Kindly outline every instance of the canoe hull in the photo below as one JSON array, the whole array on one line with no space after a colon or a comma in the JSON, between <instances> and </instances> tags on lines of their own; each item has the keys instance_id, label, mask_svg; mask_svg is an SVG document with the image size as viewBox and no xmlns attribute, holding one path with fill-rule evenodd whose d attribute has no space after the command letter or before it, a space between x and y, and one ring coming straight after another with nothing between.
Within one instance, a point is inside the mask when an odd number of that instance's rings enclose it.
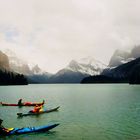
<instances>
[{"instance_id":1,"label":"canoe hull","mask_svg":"<svg viewBox=\"0 0 140 140\"><path fill-rule=\"evenodd\" d=\"M28 116L37 115L44 114L45 113L49 113L55 111L57 111L60 107L58 105L58 107L51 109L47 110L37 113L26 113L28 114L17 113L18 117Z\"/></svg>"},{"instance_id":2,"label":"canoe hull","mask_svg":"<svg viewBox=\"0 0 140 140\"><path fill-rule=\"evenodd\" d=\"M51 125L41 126L35 127L31 127L19 128L15 128L6 135L16 135L29 133L40 132L48 131L54 128L60 124L53 124ZM3 135L1 134L0 134L1 137Z\"/></svg>"},{"instance_id":3,"label":"canoe hull","mask_svg":"<svg viewBox=\"0 0 140 140\"><path fill-rule=\"evenodd\" d=\"M20 107L25 106L30 106L43 105L45 103L43 102L39 103L32 103L28 104L30 103L24 103L22 106L21 104ZM4 106L19 106L18 104L14 104L2 103L1 101L1 105Z\"/></svg>"}]
</instances>

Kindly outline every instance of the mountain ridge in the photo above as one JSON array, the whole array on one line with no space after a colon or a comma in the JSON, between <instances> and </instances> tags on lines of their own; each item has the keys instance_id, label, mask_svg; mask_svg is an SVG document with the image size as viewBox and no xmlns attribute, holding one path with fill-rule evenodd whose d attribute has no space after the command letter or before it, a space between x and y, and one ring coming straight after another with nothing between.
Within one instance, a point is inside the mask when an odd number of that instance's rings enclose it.
<instances>
[{"instance_id":1,"label":"mountain ridge","mask_svg":"<svg viewBox=\"0 0 140 140\"><path fill-rule=\"evenodd\" d=\"M140 81L140 71L136 70L139 69L140 69L140 57L138 58L136 58L136 59L124 64L122 64L117 67L110 69L105 69L100 75L96 76L92 76L84 78L81 82L82 83L123 83L138 84Z\"/></svg>"}]
</instances>

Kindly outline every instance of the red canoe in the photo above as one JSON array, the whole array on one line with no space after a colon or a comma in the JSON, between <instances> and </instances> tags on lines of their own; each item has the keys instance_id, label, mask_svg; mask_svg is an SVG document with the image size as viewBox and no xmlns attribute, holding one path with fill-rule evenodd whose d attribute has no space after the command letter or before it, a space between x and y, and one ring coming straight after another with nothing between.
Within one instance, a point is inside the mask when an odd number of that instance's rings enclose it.
<instances>
[{"instance_id":1,"label":"red canoe","mask_svg":"<svg viewBox=\"0 0 140 140\"><path fill-rule=\"evenodd\" d=\"M1 101L1 105L4 106L30 106L43 105L44 103L44 101L42 102L38 103L40 102L36 103L25 102L24 101L22 105L14 104L2 103Z\"/></svg>"}]
</instances>

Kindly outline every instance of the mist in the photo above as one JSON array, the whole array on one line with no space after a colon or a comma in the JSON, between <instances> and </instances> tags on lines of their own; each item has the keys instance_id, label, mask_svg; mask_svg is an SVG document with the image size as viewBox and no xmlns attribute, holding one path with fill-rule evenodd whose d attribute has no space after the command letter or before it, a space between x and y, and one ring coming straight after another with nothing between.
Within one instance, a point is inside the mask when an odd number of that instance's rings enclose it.
<instances>
[{"instance_id":1,"label":"mist","mask_svg":"<svg viewBox=\"0 0 140 140\"><path fill-rule=\"evenodd\" d=\"M38 64L42 68L50 72L55 72L61 68L66 66L70 60L83 58L89 56L101 61L106 64L108 64L112 54L113 54L116 49L128 50L135 45L140 44L140 38L139 40L140 32L140 19L139 15L140 9L139 10L140 1L136 0L132 1L124 0L97 0L50 0L52 1L44 0L40 1L36 0L20 0L22 1L16 0L0 0L0 49L3 50L9 49L17 54L16 55L26 61L30 64Z\"/></svg>"}]
</instances>

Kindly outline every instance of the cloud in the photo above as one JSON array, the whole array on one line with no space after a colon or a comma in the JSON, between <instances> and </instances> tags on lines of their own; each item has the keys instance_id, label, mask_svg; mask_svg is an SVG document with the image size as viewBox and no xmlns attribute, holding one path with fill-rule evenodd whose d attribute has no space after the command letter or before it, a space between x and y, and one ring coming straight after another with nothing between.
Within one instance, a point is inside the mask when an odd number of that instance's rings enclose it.
<instances>
[{"instance_id":1,"label":"cloud","mask_svg":"<svg viewBox=\"0 0 140 140\"><path fill-rule=\"evenodd\" d=\"M104 62L104 63L108 63L111 56L115 49L121 48L126 49L136 44L140 44L140 40L139 38L140 34L139 29L140 31L139 23L140 25L139 9L140 1L138 0L131 1L125 0L97 0L53 0L49 1L45 0L38 1L40 0L4 0L6 1L0 0L0 48L9 48L19 54L20 56L29 61L29 63L38 63L40 66L49 71L56 71L61 68L68 64L71 59L77 59L88 56L92 56Z\"/></svg>"}]
</instances>

